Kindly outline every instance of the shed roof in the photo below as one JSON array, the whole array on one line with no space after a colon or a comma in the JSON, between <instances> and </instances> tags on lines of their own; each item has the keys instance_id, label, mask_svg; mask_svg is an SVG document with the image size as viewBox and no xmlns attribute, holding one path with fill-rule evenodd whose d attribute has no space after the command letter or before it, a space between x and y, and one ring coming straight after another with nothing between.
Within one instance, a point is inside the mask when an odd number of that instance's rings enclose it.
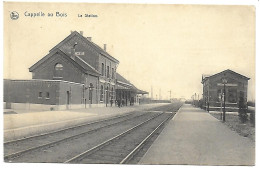
<instances>
[{"instance_id":1,"label":"shed roof","mask_svg":"<svg viewBox=\"0 0 260 170\"><path fill-rule=\"evenodd\" d=\"M119 84L128 86L129 88L130 89L134 91L138 94L148 94L148 92L144 91L139 89L131 83L121 75L118 73L116 73L117 83L119 83Z\"/></svg>"},{"instance_id":2,"label":"shed roof","mask_svg":"<svg viewBox=\"0 0 260 170\"><path fill-rule=\"evenodd\" d=\"M247 77L231 70L230 69L226 69L228 70L225 70L221 72L217 73L213 75L204 75L206 74L202 75L202 83L208 79L218 76L222 74L228 73L228 72L236 75L237 76L238 76L243 79L249 80L250 78Z\"/></svg>"}]
</instances>

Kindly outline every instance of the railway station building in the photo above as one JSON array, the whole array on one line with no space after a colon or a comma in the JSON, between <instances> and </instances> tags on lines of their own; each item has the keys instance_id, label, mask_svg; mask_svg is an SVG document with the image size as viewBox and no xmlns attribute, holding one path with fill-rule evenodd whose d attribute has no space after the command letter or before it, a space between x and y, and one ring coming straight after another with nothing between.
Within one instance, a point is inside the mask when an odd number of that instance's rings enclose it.
<instances>
[{"instance_id":1,"label":"railway station building","mask_svg":"<svg viewBox=\"0 0 260 170\"><path fill-rule=\"evenodd\" d=\"M95 107L114 106L118 100L125 100L125 105L130 105L131 98L135 98L131 104L138 103L137 97L139 93L143 93L143 91L137 89L133 90L133 85L122 82L123 77L120 75L118 81L116 71L119 64L118 60L109 54L106 50L106 43L103 48L100 47L92 41L91 37L84 37L82 31L79 33L75 31L68 36L49 51L49 53L29 68L29 70L32 74L32 80L4 80L4 108L32 109L51 110L57 110L79 108ZM123 94L120 90L116 90L116 88L123 88L127 89ZM116 98L120 93L122 97Z\"/></svg>"},{"instance_id":2,"label":"railway station building","mask_svg":"<svg viewBox=\"0 0 260 170\"><path fill-rule=\"evenodd\" d=\"M203 84L203 105L204 109L211 111L220 111L222 107L224 98L224 88L225 90L225 101L226 111L231 112L237 112L238 110L238 106L240 99L247 103L247 98L248 82L249 78L245 76L228 69L213 75L202 75L202 79L201 83ZM225 88L224 86L225 83Z\"/></svg>"}]
</instances>

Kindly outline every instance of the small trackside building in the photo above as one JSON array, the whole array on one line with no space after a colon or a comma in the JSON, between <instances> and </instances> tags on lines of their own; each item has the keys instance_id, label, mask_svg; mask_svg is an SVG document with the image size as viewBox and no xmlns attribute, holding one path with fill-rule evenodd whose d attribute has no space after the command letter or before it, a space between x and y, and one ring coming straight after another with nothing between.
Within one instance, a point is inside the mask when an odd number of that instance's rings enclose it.
<instances>
[{"instance_id":1,"label":"small trackside building","mask_svg":"<svg viewBox=\"0 0 260 170\"><path fill-rule=\"evenodd\" d=\"M235 112L239 111L238 110L238 104L240 100L247 102L247 98L248 82L249 78L233 71L228 69L213 75L202 75L202 79L201 83L203 84L203 108L209 111L220 111L223 103L224 85L223 83L225 83L225 92L226 96L225 101L226 107L226 111Z\"/></svg>"}]
</instances>

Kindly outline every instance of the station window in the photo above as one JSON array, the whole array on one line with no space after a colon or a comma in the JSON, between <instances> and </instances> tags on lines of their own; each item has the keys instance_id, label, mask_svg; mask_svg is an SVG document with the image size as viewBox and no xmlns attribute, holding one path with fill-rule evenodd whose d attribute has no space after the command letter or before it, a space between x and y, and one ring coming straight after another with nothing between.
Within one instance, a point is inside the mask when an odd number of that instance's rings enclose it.
<instances>
[{"instance_id":1,"label":"station window","mask_svg":"<svg viewBox=\"0 0 260 170\"><path fill-rule=\"evenodd\" d=\"M41 98L42 98L42 92L39 92L38 97Z\"/></svg>"},{"instance_id":2,"label":"station window","mask_svg":"<svg viewBox=\"0 0 260 170\"><path fill-rule=\"evenodd\" d=\"M114 79L114 68L112 68L112 79Z\"/></svg>"},{"instance_id":3,"label":"station window","mask_svg":"<svg viewBox=\"0 0 260 170\"><path fill-rule=\"evenodd\" d=\"M104 93L103 95L104 92L103 85L101 85L100 92L100 101L103 101L103 99Z\"/></svg>"},{"instance_id":4,"label":"station window","mask_svg":"<svg viewBox=\"0 0 260 170\"><path fill-rule=\"evenodd\" d=\"M102 63L102 67L101 70L102 68L101 73L103 77L104 75L104 63Z\"/></svg>"},{"instance_id":5,"label":"station window","mask_svg":"<svg viewBox=\"0 0 260 170\"><path fill-rule=\"evenodd\" d=\"M109 66L107 66L107 78L109 78L110 77L109 72Z\"/></svg>"},{"instance_id":6,"label":"station window","mask_svg":"<svg viewBox=\"0 0 260 170\"><path fill-rule=\"evenodd\" d=\"M50 97L50 96L49 92L46 92L46 99L49 99Z\"/></svg>"},{"instance_id":7,"label":"station window","mask_svg":"<svg viewBox=\"0 0 260 170\"><path fill-rule=\"evenodd\" d=\"M55 66L54 75L55 77L62 78L63 76L62 72L63 74L63 65L59 63L58 62Z\"/></svg>"}]
</instances>

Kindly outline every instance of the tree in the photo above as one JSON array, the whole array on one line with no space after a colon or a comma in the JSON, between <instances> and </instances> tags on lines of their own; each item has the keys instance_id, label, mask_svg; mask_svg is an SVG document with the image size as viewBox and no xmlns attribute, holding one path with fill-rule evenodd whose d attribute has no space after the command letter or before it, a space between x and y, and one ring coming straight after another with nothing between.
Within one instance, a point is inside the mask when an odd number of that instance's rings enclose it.
<instances>
[{"instance_id":1,"label":"tree","mask_svg":"<svg viewBox=\"0 0 260 170\"><path fill-rule=\"evenodd\" d=\"M244 97L240 97L239 104L239 118L242 123L245 123L247 120L248 114L247 116L247 111L246 104L244 100Z\"/></svg>"}]
</instances>

